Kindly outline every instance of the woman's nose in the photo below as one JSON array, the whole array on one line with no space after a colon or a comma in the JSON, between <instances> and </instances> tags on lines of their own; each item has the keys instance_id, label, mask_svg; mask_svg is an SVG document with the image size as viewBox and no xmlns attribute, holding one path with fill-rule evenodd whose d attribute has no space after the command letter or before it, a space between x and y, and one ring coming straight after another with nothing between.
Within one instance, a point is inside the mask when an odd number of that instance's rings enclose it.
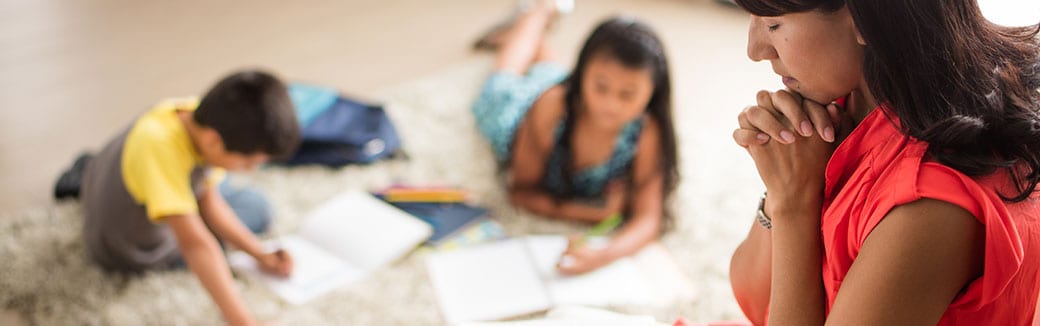
<instances>
[{"instance_id":1,"label":"woman's nose","mask_svg":"<svg viewBox=\"0 0 1040 326\"><path fill-rule=\"evenodd\" d=\"M747 46L747 56L753 61L758 61L776 59L778 56L775 50L769 41L768 35L766 35L768 28L765 27L761 17L756 16L752 16L749 26Z\"/></svg>"}]
</instances>

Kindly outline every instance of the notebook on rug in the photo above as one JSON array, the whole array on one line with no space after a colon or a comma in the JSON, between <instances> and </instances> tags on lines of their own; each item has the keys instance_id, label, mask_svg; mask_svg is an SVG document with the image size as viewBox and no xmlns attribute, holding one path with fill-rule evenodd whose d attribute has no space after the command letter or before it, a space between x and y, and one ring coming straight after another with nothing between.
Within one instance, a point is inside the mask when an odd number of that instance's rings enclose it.
<instances>
[{"instance_id":1,"label":"notebook on rug","mask_svg":"<svg viewBox=\"0 0 1040 326\"><path fill-rule=\"evenodd\" d=\"M229 253L229 263L235 269L259 278L277 294L290 303L299 304L351 282L355 281L405 255L431 236L432 228L426 223L364 192L351 191L336 196L312 211L306 218L296 233L267 242L268 246L280 246L292 254L294 267L290 278L281 278L261 273L254 258L242 252Z\"/></svg>"},{"instance_id":2,"label":"notebook on rug","mask_svg":"<svg viewBox=\"0 0 1040 326\"><path fill-rule=\"evenodd\" d=\"M652 244L635 256L623 258L595 271L579 276L564 276L557 273L555 265L568 244L564 236L527 236L443 252L437 252L427 256L427 269L445 320L450 324L472 321L493 321L543 311L559 305L611 306L622 305L634 305L641 306L667 304L679 297L691 295L692 286L660 245Z\"/></svg>"},{"instance_id":3,"label":"notebook on rug","mask_svg":"<svg viewBox=\"0 0 1040 326\"><path fill-rule=\"evenodd\" d=\"M431 246L438 246L448 240L483 221L488 220L488 210L459 202L450 203L436 202L390 202L390 204L430 224L433 229L433 234L424 244Z\"/></svg>"}]
</instances>

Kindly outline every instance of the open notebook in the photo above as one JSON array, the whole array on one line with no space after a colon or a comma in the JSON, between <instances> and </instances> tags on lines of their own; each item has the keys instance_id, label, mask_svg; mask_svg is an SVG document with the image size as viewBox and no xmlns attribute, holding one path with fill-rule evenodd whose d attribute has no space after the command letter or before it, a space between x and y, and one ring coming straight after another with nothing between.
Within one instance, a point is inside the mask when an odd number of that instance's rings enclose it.
<instances>
[{"instance_id":1,"label":"open notebook","mask_svg":"<svg viewBox=\"0 0 1040 326\"><path fill-rule=\"evenodd\" d=\"M262 279L273 291L290 303L300 304L343 285L360 279L369 273L405 255L432 235L432 228L422 221L364 192L352 191L334 197L310 213L295 234L284 236L268 244L282 247L292 255L294 264L292 275L285 279L261 273L254 259L243 252L235 252L229 255L229 262L233 268Z\"/></svg>"},{"instance_id":2,"label":"open notebook","mask_svg":"<svg viewBox=\"0 0 1040 326\"><path fill-rule=\"evenodd\" d=\"M438 252L427 256L427 269L445 319L449 324L472 321L487 321L504 319L547 310L558 305L614 306L621 305L667 305L677 298L692 295L692 286L659 244L652 244L635 256L620 259L605 267L580 276L564 276L557 273L555 266L568 241L562 236L528 236L444 252Z\"/></svg>"}]
</instances>

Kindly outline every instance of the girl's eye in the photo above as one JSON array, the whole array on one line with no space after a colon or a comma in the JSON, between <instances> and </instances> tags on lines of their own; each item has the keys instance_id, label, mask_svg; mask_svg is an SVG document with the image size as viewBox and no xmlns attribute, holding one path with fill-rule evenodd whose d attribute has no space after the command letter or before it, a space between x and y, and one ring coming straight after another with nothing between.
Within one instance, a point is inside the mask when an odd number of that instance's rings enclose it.
<instances>
[{"instance_id":1,"label":"girl's eye","mask_svg":"<svg viewBox=\"0 0 1040 326\"><path fill-rule=\"evenodd\" d=\"M774 24L767 27L770 32L777 30L780 26L779 24Z\"/></svg>"}]
</instances>

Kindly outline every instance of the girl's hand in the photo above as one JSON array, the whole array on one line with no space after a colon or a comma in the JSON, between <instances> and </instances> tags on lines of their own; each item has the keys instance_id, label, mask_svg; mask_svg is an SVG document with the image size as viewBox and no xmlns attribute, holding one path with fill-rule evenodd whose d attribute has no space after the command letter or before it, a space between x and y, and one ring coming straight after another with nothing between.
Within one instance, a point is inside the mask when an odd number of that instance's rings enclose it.
<instances>
[{"instance_id":1,"label":"girl's hand","mask_svg":"<svg viewBox=\"0 0 1040 326\"><path fill-rule=\"evenodd\" d=\"M614 260L606 250L596 248L587 244L581 235L572 235L569 239L568 246L557 264L557 270L561 273L567 275L576 275L585 273L599 268L608 264Z\"/></svg>"},{"instance_id":2,"label":"girl's hand","mask_svg":"<svg viewBox=\"0 0 1040 326\"><path fill-rule=\"evenodd\" d=\"M275 275L283 277L289 277L293 268L293 261L288 252L283 249L279 249L273 252L262 254L257 260L262 271Z\"/></svg>"}]
</instances>

